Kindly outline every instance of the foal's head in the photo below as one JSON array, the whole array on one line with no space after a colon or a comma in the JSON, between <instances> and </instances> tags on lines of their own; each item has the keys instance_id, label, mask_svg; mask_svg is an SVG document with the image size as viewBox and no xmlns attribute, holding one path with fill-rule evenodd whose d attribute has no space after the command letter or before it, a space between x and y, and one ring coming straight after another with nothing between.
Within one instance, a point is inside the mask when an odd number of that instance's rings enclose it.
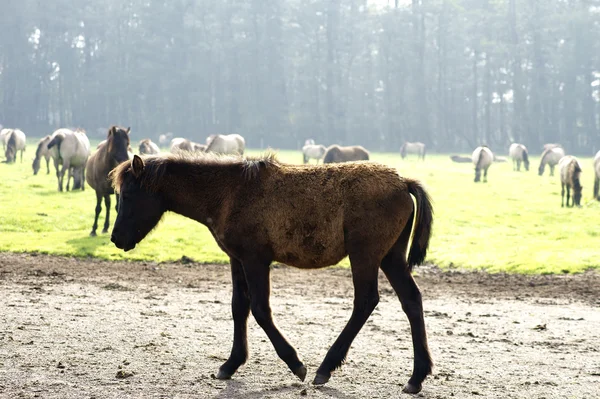
<instances>
[{"instance_id":1,"label":"foal's head","mask_svg":"<svg viewBox=\"0 0 600 399\"><path fill-rule=\"evenodd\" d=\"M158 223L166 210L164 200L156 191L152 184L157 174L148 171L144 162L139 156L134 155L133 159L122 163L111 172L112 184L120 195L120 200L118 206L118 213L112 233L111 240L118 248L128 251L134 248Z\"/></svg>"},{"instance_id":2,"label":"foal's head","mask_svg":"<svg viewBox=\"0 0 600 399\"><path fill-rule=\"evenodd\" d=\"M110 157L114 162L118 164L125 161L129 160L128 152L129 147L130 149L130 137L129 139L130 128L125 129L121 127L116 126L112 126L108 131L107 142L107 150Z\"/></svg>"}]
</instances>

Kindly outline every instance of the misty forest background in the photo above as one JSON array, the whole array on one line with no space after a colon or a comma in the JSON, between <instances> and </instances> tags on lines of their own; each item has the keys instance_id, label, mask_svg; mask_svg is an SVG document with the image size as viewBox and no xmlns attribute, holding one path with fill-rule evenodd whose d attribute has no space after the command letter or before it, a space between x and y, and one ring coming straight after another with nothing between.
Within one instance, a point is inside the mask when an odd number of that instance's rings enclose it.
<instances>
[{"instance_id":1,"label":"misty forest background","mask_svg":"<svg viewBox=\"0 0 600 399\"><path fill-rule=\"evenodd\" d=\"M101 138L110 124L132 126L133 138L156 137L168 131L202 142L211 133L241 133L250 147L297 148L310 136L320 143L361 144L372 150L396 151L404 140L421 140L437 151L466 151L484 143L505 153L511 141L523 142L536 154L545 142L561 142L569 153L590 155L600 147L600 0L431 0L391 1L383 9L366 0L102 0L3 0L0 5L0 125L22 128L29 136L42 136L59 127L84 127L92 138Z\"/></svg>"}]
</instances>

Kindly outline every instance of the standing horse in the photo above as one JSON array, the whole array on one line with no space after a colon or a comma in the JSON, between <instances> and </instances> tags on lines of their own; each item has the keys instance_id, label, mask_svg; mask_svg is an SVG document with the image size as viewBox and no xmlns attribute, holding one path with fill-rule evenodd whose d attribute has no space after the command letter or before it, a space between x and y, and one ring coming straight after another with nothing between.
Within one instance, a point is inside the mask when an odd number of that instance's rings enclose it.
<instances>
[{"instance_id":1,"label":"standing horse","mask_svg":"<svg viewBox=\"0 0 600 399\"><path fill-rule=\"evenodd\" d=\"M479 182L481 179L481 171L484 170L483 182L487 182L487 173L488 169L494 160L494 155L490 149L486 146L480 146L473 151L471 159L473 164L475 165L475 175L474 182Z\"/></svg>"},{"instance_id":2,"label":"standing horse","mask_svg":"<svg viewBox=\"0 0 600 399\"><path fill-rule=\"evenodd\" d=\"M403 391L413 393L420 392L423 380L432 370L432 361L428 350L421 295L411 273L413 267L422 263L426 255L432 228L432 207L427 193L418 181L398 176L396 169L373 163L339 164L318 167L280 164L273 156L247 160L240 157L207 156L192 159L174 155L143 158L135 156L133 160L119 165L112 174L112 184L122 197L111 240L119 249L131 250L155 227L166 211L172 211L193 219L207 226L220 247L230 258L233 283L232 307L234 324L233 347L229 358L220 368L216 378L228 380L247 359L247 320L250 311L270 339L277 353L293 373L303 381L307 372L305 365L274 323L269 302L270 288L270 263L279 262L300 268L311 269L335 265L349 254L354 285L354 307L350 320L328 352L317 371L313 384L324 384L330 379L331 373L342 365L352 342L378 303L378 268L382 269L398 296L410 323L414 353L414 371ZM415 225L407 259L413 220Z\"/></svg>"},{"instance_id":3,"label":"standing horse","mask_svg":"<svg viewBox=\"0 0 600 399\"><path fill-rule=\"evenodd\" d=\"M97 151L91 155L88 161L86 169L86 179L88 183L96 192L96 199L95 218L93 227L90 236L96 236L96 232L98 224L98 218L102 208L101 206L102 198L104 198L106 213L104 227L102 233L108 233L111 201L109 196L114 193L112 186L108 178L109 173L119 164L129 159L128 150L130 142L129 134L130 128L125 129L121 127L111 126L108 131L107 139L99 144ZM117 210L119 203L119 196L117 193L116 198Z\"/></svg>"},{"instance_id":4,"label":"standing horse","mask_svg":"<svg viewBox=\"0 0 600 399\"><path fill-rule=\"evenodd\" d=\"M159 154L160 152L160 148L153 142L149 139L145 139L140 141L139 148L139 154L142 155L146 154L148 155Z\"/></svg>"},{"instance_id":5,"label":"standing horse","mask_svg":"<svg viewBox=\"0 0 600 399\"><path fill-rule=\"evenodd\" d=\"M26 136L21 130L17 129L9 129L9 132L7 134L7 142L5 154L7 164L8 163L16 162L17 151L20 151L20 159L22 164L23 158L23 153L26 147Z\"/></svg>"},{"instance_id":6,"label":"standing horse","mask_svg":"<svg viewBox=\"0 0 600 399\"><path fill-rule=\"evenodd\" d=\"M51 139L51 135L47 135L39 141L36 151L36 154L32 166L33 170L33 174L36 175L39 171L42 157L44 157L46 161L47 170L47 174L50 174L49 163L50 158L52 158L56 172L57 178L59 174L59 166L62 162L59 155L57 146L52 148L53 149L48 149L48 144Z\"/></svg>"},{"instance_id":7,"label":"standing horse","mask_svg":"<svg viewBox=\"0 0 600 399\"><path fill-rule=\"evenodd\" d=\"M86 164L90 155L90 143L84 130L79 130L73 131L64 127L55 131L47 145L49 150L57 147L59 157L62 161L62 167L59 173L57 174L58 186L59 191L63 192L63 183L65 172L68 172L66 190L69 191L69 182L72 175L74 179L73 189L79 189L84 190L85 184L85 170Z\"/></svg>"},{"instance_id":8,"label":"standing horse","mask_svg":"<svg viewBox=\"0 0 600 399\"><path fill-rule=\"evenodd\" d=\"M426 144L419 142L405 142L400 149L400 153L403 160L407 155L407 153L417 154L419 160L420 159L425 160L426 148Z\"/></svg>"},{"instance_id":9,"label":"standing horse","mask_svg":"<svg viewBox=\"0 0 600 399\"><path fill-rule=\"evenodd\" d=\"M307 144L302 147L303 157L303 163L306 164L308 163L310 159L316 159L317 165L319 162L323 158L327 149L324 145Z\"/></svg>"},{"instance_id":10,"label":"standing horse","mask_svg":"<svg viewBox=\"0 0 600 399\"><path fill-rule=\"evenodd\" d=\"M205 151L210 152L222 154L236 154L243 155L245 150L245 139L241 135L237 134L230 134L228 135L215 135L210 141L207 145Z\"/></svg>"},{"instance_id":11,"label":"standing horse","mask_svg":"<svg viewBox=\"0 0 600 399\"><path fill-rule=\"evenodd\" d=\"M600 186L600 151L598 151L595 156L594 159L594 170L595 174L594 179L593 197L600 201L600 196L599 192Z\"/></svg>"},{"instance_id":12,"label":"standing horse","mask_svg":"<svg viewBox=\"0 0 600 399\"><path fill-rule=\"evenodd\" d=\"M550 171L550 176L554 176L554 170L555 166L559 163L560 159L565 156L564 150L560 147L555 146L548 148L543 152L541 156L540 165L538 171L539 175L542 176L544 172L546 163L549 165Z\"/></svg>"},{"instance_id":13,"label":"standing horse","mask_svg":"<svg viewBox=\"0 0 600 399\"><path fill-rule=\"evenodd\" d=\"M521 162L523 162L525 170L528 171L529 169L529 161L527 148L522 144L514 143L509 146L509 155L513 161L513 170L520 171Z\"/></svg>"},{"instance_id":14,"label":"standing horse","mask_svg":"<svg viewBox=\"0 0 600 399\"><path fill-rule=\"evenodd\" d=\"M327 150L323 158L323 163L335 163L356 161L365 160L369 160L369 153L366 149L361 146L347 146L331 145Z\"/></svg>"},{"instance_id":15,"label":"standing horse","mask_svg":"<svg viewBox=\"0 0 600 399\"><path fill-rule=\"evenodd\" d=\"M561 207L564 207L565 187L566 189L566 206L569 207L570 193L571 187L573 190L573 198L571 206L580 206L580 202L582 195L582 188L580 180L580 175L582 170L581 166L576 158L572 156L564 156L559 162L559 166L561 182Z\"/></svg>"}]
</instances>

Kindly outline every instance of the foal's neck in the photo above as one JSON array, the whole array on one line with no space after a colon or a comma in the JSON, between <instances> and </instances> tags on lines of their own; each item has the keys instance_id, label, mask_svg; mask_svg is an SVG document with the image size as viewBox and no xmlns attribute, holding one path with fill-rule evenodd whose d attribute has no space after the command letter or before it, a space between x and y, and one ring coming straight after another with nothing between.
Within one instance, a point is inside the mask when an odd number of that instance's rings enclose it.
<instances>
[{"instance_id":1,"label":"foal's neck","mask_svg":"<svg viewBox=\"0 0 600 399\"><path fill-rule=\"evenodd\" d=\"M192 164L175 163L168 167L164 176L161 190L167 200L167 209L174 212L193 219L203 224L209 224L219 219L223 211L224 206L242 182L243 178L239 167L235 165L221 164L198 165Z\"/></svg>"}]
</instances>

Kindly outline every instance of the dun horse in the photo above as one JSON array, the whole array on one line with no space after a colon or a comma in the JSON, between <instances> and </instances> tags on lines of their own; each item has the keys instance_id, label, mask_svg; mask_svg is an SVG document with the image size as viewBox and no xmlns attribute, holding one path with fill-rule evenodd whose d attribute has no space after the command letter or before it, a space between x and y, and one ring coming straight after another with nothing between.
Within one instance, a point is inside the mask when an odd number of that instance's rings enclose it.
<instances>
[{"instance_id":1,"label":"dun horse","mask_svg":"<svg viewBox=\"0 0 600 399\"><path fill-rule=\"evenodd\" d=\"M400 152L402 159L406 158L408 153L417 154L419 160L420 159L425 160L426 148L426 144L419 142L406 142L400 147Z\"/></svg>"},{"instance_id":2,"label":"dun horse","mask_svg":"<svg viewBox=\"0 0 600 399\"><path fill-rule=\"evenodd\" d=\"M140 155L148 155L159 154L160 152L160 148L153 142L149 139L145 139L140 141L139 147L139 151Z\"/></svg>"},{"instance_id":3,"label":"dun horse","mask_svg":"<svg viewBox=\"0 0 600 399\"><path fill-rule=\"evenodd\" d=\"M52 149L48 149L48 144L51 139L51 135L47 135L39 141L38 146L36 150L36 154L32 166L34 175L37 175L41 166L41 161L42 157L46 159L47 173L48 174L50 173L49 164L50 158L52 158L56 172L57 179L59 175L59 164L61 164L60 157L58 151L58 147L53 147Z\"/></svg>"},{"instance_id":4,"label":"dun horse","mask_svg":"<svg viewBox=\"0 0 600 399\"><path fill-rule=\"evenodd\" d=\"M245 150L245 139L241 135L237 134L230 134L228 135L216 135L210 139L205 150L206 152L210 152L222 154L236 154L243 155Z\"/></svg>"},{"instance_id":5,"label":"dun horse","mask_svg":"<svg viewBox=\"0 0 600 399\"><path fill-rule=\"evenodd\" d=\"M581 166L576 158L572 156L564 156L559 162L559 166L561 182L561 207L565 206L564 202L565 190L566 187L566 206L578 206L579 208L582 195L582 188L580 180L580 175L582 170ZM571 205L569 205L571 187L573 190L573 197Z\"/></svg>"},{"instance_id":6,"label":"dun horse","mask_svg":"<svg viewBox=\"0 0 600 399\"><path fill-rule=\"evenodd\" d=\"M527 148L523 144L513 143L509 148L509 155L513 161L513 170L520 171L521 163L523 163L525 170L528 171L529 169L529 161Z\"/></svg>"},{"instance_id":7,"label":"dun horse","mask_svg":"<svg viewBox=\"0 0 600 399\"><path fill-rule=\"evenodd\" d=\"M420 291L411 274L412 267L422 263L426 255L432 227L432 207L427 193L417 180L399 177L395 169L372 163L341 164L318 167L280 164L273 156L246 160L239 157L217 157L207 154L193 159L173 155L142 158L135 156L132 161L119 165L112 174L113 185L122 197L111 239L116 246L127 251L133 249L157 224L166 211L172 211L196 220L208 227L219 246L230 258L233 283L232 307L234 326L233 347L229 358L220 368L216 378L228 380L247 359L247 318L250 311L270 339L277 353L295 375L304 381L307 371L294 349L274 324L269 303L271 262L280 262L300 268L311 269L333 265L349 254L354 285L354 308L350 320L328 352L317 371L313 384L324 384L330 379L331 373L342 365L352 342L378 303L378 268L382 269L395 291L410 322L414 349L414 371L404 390L413 393L420 391L424 379L431 372L432 362L428 349ZM414 217L415 223L412 242L408 251ZM411 194L417 199L415 208Z\"/></svg>"},{"instance_id":8,"label":"dun horse","mask_svg":"<svg viewBox=\"0 0 600 399\"><path fill-rule=\"evenodd\" d=\"M322 160L327 150L327 148L323 145L309 144L305 144L302 149L303 157L303 163L306 164L308 163L310 159L315 159L318 165L320 159Z\"/></svg>"},{"instance_id":9,"label":"dun horse","mask_svg":"<svg viewBox=\"0 0 600 399\"><path fill-rule=\"evenodd\" d=\"M559 163L560 159L565 156L564 150L560 147L555 146L548 148L543 152L541 156L540 165L538 171L539 175L542 176L544 172L546 164L550 167L550 176L554 176L554 170L555 166Z\"/></svg>"},{"instance_id":10,"label":"dun horse","mask_svg":"<svg viewBox=\"0 0 600 399\"><path fill-rule=\"evenodd\" d=\"M111 202L110 195L114 193L111 183L108 178L109 173L119 164L129 159L128 150L130 142L129 134L130 128L125 129L121 127L113 126L109 128L106 140L99 144L96 152L91 155L87 163L86 172L86 177L88 184L96 191L96 199L95 218L92 230L90 236L96 236L99 215L102 209L101 204L103 197L104 199L106 213L104 226L102 232L108 233ZM117 193L116 198L117 210L119 203L119 196Z\"/></svg>"},{"instance_id":11,"label":"dun horse","mask_svg":"<svg viewBox=\"0 0 600 399\"><path fill-rule=\"evenodd\" d=\"M62 167L60 171L57 175L59 191L63 192L63 182L65 173L68 172L66 190L69 191L69 182L72 175L74 179L73 189L79 189L84 190L85 184L85 169L90 153L90 143L84 131L80 130L73 131L69 129L63 128L55 131L47 145L49 150L57 148L59 157L62 162Z\"/></svg>"},{"instance_id":12,"label":"dun horse","mask_svg":"<svg viewBox=\"0 0 600 399\"><path fill-rule=\"evenodd\" d=\"M5 154L7 164L8 163L16 162L17 152L21 151L20 152L20 159L22 164L23 158L23 153L26 147L26 136L21 130L17 129L10 129L7 135L7 142Z\"/></svg>"},{"instance_id":13,"label":"dun horse","mask_svg":"<svg viewBox=\"0 0 600 399\"><path fill-rule=\"evenodd\" d=\"M594 159L594 170L595 174L594 179L593 197L600 201L600 195L599 191L600 187L600 151L598 151L595 156Z\"/></svg>"},{"instance_id":14,"label":"dun horse","mask_svg":"<svg viewBox=\"0 0 600 399\"><path fill-rule=\"evenodd\" d=\"M481 146L476 148L472 154L472 162L475 166L475 175L474 182L479 182L481 179L481 172L483 169L483 182L487 182L487 172L494 159L494 155L488 147L484 146Z\"/></svg>"},{"instance_id":15,"label":"dun horse","mask_svg":"<svg viewBox=\"0 0 600 399\"><path fill-rule=\"evenodd\" d=\"M356 161L365 160L369 160L369 153L366 149L361 146L347 146L331 145L327 150L323 158L323 163L335 163Z\"/></svg>"}]
</instances>

